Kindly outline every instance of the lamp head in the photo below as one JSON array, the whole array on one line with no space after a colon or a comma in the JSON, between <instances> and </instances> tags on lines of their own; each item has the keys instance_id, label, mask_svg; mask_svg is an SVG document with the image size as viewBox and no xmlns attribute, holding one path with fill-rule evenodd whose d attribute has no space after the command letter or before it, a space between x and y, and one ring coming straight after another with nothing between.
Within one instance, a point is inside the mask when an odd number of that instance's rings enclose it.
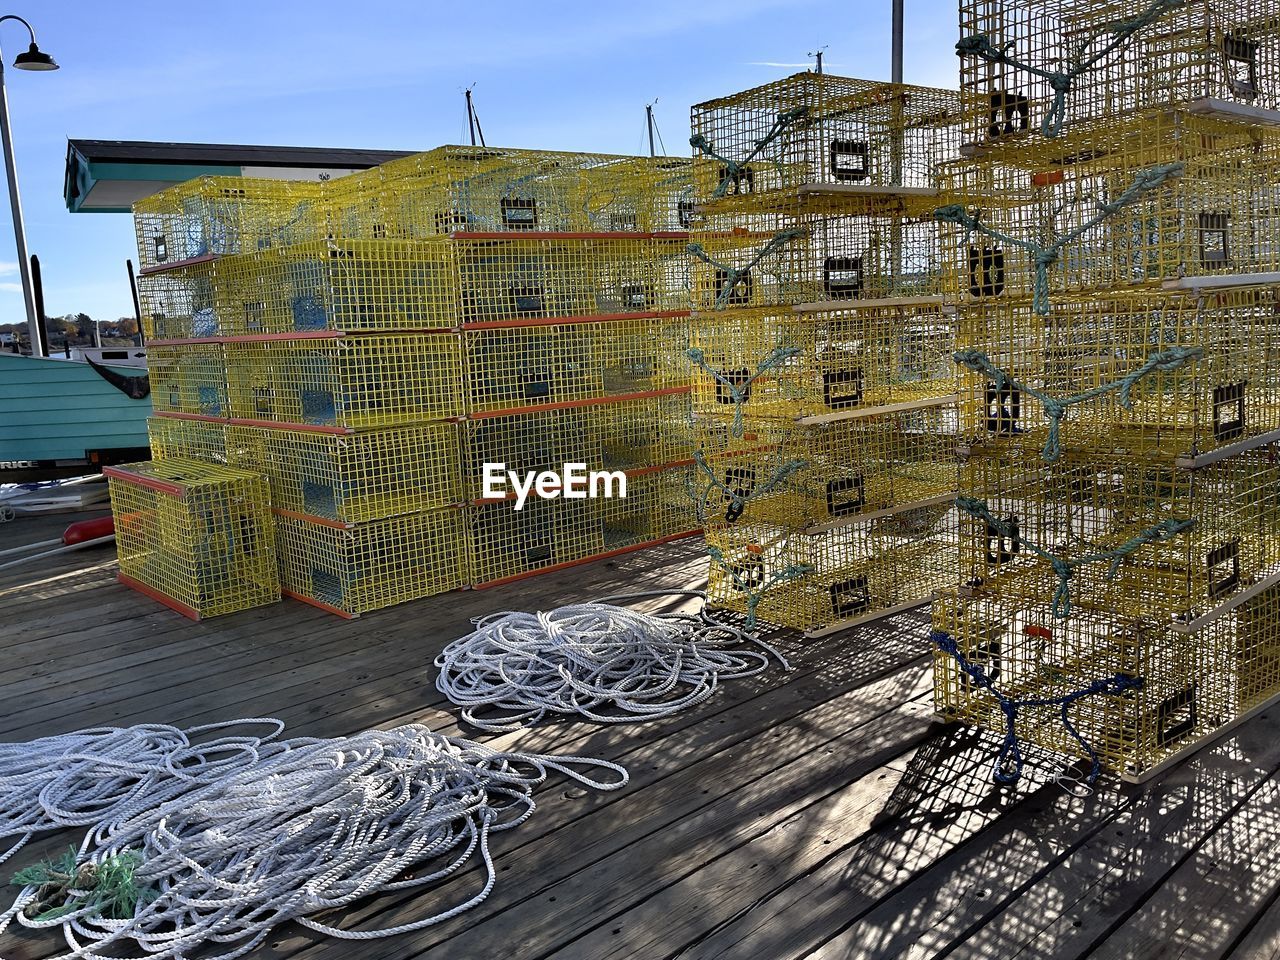
<instances>
[{"instance_id":1,"label":"lamp head","mask_svg":"<svg viewBox=\"0 0 1280 960\"><path fill-rule=\"evenodd\" d=\"M20 54L15 58L13 66L17 69L33 71L51 71L59 69L55 61L47 54L39 50L36 43L32 42L26 52Z\"/></svg>"}]
</instances>

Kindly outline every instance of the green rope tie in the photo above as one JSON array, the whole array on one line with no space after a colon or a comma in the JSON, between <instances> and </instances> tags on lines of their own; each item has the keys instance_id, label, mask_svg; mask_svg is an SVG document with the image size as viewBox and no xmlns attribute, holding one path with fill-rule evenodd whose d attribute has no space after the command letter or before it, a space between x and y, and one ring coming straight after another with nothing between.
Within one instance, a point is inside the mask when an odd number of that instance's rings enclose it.
<instances>
[{"instance_id":1,"label":"green rope tie","mask_svg":"<svg viewBox=\"0 0 1280 960\"><path fill-rule=\"evenodd\" d=\"M1065 398L1056 398L1021 382L993 364L986 353L975 349L960 350L953 354L953 359L958 363L984 376L1001 389L1011 386L1039 401L1049 421L1049 433L1040 456L1047 463L1056 462L1061 457L1060 428L1071 406L1096 399L1111 393L1118 393L1118 403L1126 410L1132 410L1132 390L1137 383L1151 373L1173 371L1204 356L1202 347L1172 347L1149 355L1142 365L1119 379L1102 384Z\"/></svg>"},{"instance_id":2,"label":"green rope tie","mask_svg":"<svg viewBox=\"0 0 1280 960\"><path fill-rule=\"evenodd\" d=\"M13 885L37 888L34 898L23 907L26 917L41 920L54 920L72 913L89 913L115 920L124 920L133 916L137 905L155 900L156 891L138 886L134 873L142 864L140 853L126 852L108 857L99 862L77 863L77 851L73 848L56 861L44 861L17 871L10 880Z\"/></svg>"},{"instance_id":3,"label":"green rope tie","mask_svg":"<svg viewBox=\"0 0 1280 960\"><path fill-rule=\"evenodd\" d=\"M689 142L695 149L723 164L726 172L711 196L716 199L722 198L727 192L730 184L734 182L746 168L769 144L783 133L790 126L808 116L808 106L802 105L779 114L765 136L755 142L752 150L739 162L722 156L715 152L710 142L701 133L691 136Z\"/></svg>"},{"instance_id":4,"label":"green rope tie","mask_svg":"<svg viewBox=\"0 0 1280 960\"><path fill-rule=\"evenodd\" d=\"M685 352L688 359L711 376L716 382L724 386L734 406L734 415L731 432L734 437L741 438L745 432L743 408L752 387L760 377L769 371L783 366L801 353L800 348L780 345L772 350L760 363L755 373L746 380L738 384L707 364L704 351L695 347L688 348Z\"/></svg>"},{"instance_id":5,"label":"green rope tie","mask_svg":"<svg viewBox=\"0 0 1280 960\"><path fill-rule=\"evenodd\" d=\"M1141 531L1136 535L1112 550L1087 555L1071 560L1064 559L1026 540L1010 525L992 515L987 504L979 499L959 495L955 501L959 510L985 522L989 530L993 530L1002 537L1026 547L1051 566L1059 581L1052 600L1051 613L1057 619L1068 619L1071 611L1070 583L1078 567L1095 562L1110 561L1107 577L1107 581L1113 580L1123 560L1150 543L1167 541L1179 534L1194 528L1198 522L1194 519L1167 519Z\"/></svg>"},{"instance_id":6,"label":"green rope tie","mask_svg":"<svg viewBox=\"0 0 1280 960\"><path fill-rule=\"evenodd\" d=\"M1164 184L1168 179L1181 175L1185 169L1182 162L1154 165L1135 174L1133 182L1112 201L1098 204L1098 213L1079 226L1054 240L1049 246L1043 247L1034 241L1017 238L983 224L979 214L970 214L962 204L951 204L937 208L932 216L940 222L951 223L964 228L966 235L977 232L996 240L1021 248L1031 256L1035 267L1035 277L1033 291L1033 309L1039 316L1049 313L1049 287L1048 270L1058 259L1063 249L1112 215Z\"/></svg>"},{"instance_id":7,"label":"green rope tie","mask_svg":"<svg viewBox=\"0 0 1280 960\"><path fill-rule=\"evenodd\" d=\"M697 469L705 474L709 481L700 497L694 492L695 501L700 502L704 505L701 519L705 519L705 505L709 503L711 491L718 489L729 504L726 510L726 521L733 524L741 516L747 503L754 498L770 493L807 465L803 460L792 460L778 467L766 481L754 487L750 493L741 494L722 481L709 463L701 450L695 450L692 458Z\"/></svg>"},{"instance_id":8,"label":"green rope tie","mask_svg":"<svg viewBox=\"0 0 1280 960\"><path fill-rule=\"evenodd\" d=\"M779 232L742 267L734 267L711 258L700 243L689 243L686 249L690 254L726 274L726 280L722 288L717 294L714 307L719 310L724 308L739 280L763 259L792 240L804 235L806 231L799 229L790 229Z\"/></svg>"},{"instance_id":9,"label":"green rope tie","mask_svg":"<svg viewBox=\"0 0 1280 960\"><path fill-rule=\"evenodd\" d=\"M713 545L707 545L707 554L714 561L728 574L736 590L742 593L746 599L746 616L745 629L749 632L754 630L757 618L757 608L767 592L776 585L797 579L811 572L815 569L811 565L797 564L789 565L770 577L761 584L758 590L752 590L749 581L743 578L733 565L727 562L722 551Z\"/></svg>"},{"instance_id":10,"label":"green rope tie","mask_svg":"<svg viewBox=\"0 0 1280 960\"><path fill-rule=\"evenodd\" d=\"M963 38L955 47L960 57L973 56L991 63L1000 63L1028 73L1046 81L1054 92L1054 100L1041 125L1041 133L1048 138L1057 138L1065 121L1066 99L1077 78L1091 69L1129 40L1139 31L1174 9L1184 5L1185 0L1156 0L1148 8L1136 17L1095 33L1082 41L1074 55L1069 57L1064 70L1052 71L1019 61L1008 53L1013 41L1003 47L996 46L988 35L982 34ZM1104 32L1111 32L1112 38L1097 54L1082 60L1085 50Z\"/></svg>"}]
</instances>

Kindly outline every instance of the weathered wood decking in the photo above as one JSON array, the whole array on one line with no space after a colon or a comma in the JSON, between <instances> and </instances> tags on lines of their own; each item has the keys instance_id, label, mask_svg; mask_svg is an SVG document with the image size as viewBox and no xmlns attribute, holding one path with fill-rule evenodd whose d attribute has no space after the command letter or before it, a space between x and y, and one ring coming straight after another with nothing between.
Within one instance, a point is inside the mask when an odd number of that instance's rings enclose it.
<instances>
[{"instance_id":1,"label":"weathered wood decking","mask_svg":"<svg viewBox=\"0 0 1280 960\"><path fill-rule=\"evenodd\" d=\"M548 958L753 958L957 957L964 958L1280 957L1280 710L1265 714L1141 790L1107 782L1089 799L1073 799L1035 770L1017 789L996 788L988 779L995 737L932 724L923 614L914 614L821 640L777 639L796 669L730 683L702 707L652 724L605 727L564 721L494 740L524 750L573 752L622 762L633 778L622 792L595 795L553 780L540 791L536 815L520 828L494 837L500 881L488 901L452 921L405 937L359 942L327 940L293 925L280 927L257 956L281 960ZM347 622L292 602L195 624L116 584L110 550L96 549L0 574L0 740L18 740L95 725L155 721L186 725L244 716L278 716L293 735L338 735L411 720L463 734L434 686L433 656L477 614L499 609L543 608L619 591L700 585L706 570L696 543L683 543L538 578L498 590L450 594ZM344 925L385 926L421 917L433 908L431 894L378 896L345 913ZM0 938L3 960L36 960L56 953L62 942L23 931ZM4 546L42 538L63 523L22 521L0 526ZM72 834L46 837L14 858L18 867L67 844ZM455 889L475 889L473 871L450 880Z\"/></svg>"}]
</instances>

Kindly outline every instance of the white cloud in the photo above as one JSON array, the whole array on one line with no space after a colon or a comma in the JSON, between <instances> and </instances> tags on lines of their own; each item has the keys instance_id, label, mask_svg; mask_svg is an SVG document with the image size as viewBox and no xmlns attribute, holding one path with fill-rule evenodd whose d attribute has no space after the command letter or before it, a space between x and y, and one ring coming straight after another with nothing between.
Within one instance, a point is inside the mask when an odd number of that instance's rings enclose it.
<instances>
[{"instance_id":1,"label":"white cloud","mask_svg":"<svg viewBox=\"0 0 1280 960\"><path fill-rule=\"evenodd\" d=\"M18 273L19 264L15 261L0 261L0 276L3 276Z\"/></svg>"},{"instance_id":2,"label":"white cloud","mask_svg":"<svg viewBox=\"0 0 1280 960\"><path fill-rule=\"evenodd\" d=\"M18 293L22 292L22 287L20 283L12 282L0 282L0 292L13 293Z\"/></svg>"}]
</instances>

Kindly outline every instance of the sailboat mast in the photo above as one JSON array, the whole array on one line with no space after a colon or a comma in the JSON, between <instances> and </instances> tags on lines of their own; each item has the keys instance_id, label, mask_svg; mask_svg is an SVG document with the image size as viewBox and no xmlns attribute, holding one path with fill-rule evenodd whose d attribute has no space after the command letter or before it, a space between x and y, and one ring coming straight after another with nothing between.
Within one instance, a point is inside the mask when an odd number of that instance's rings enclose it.
<instances>
[{"instance_id":1,"label":"sailboat mast","mask_svg":"<svg viewBox=\"0 0 1280 960\"><path fill-rule=\"evenodd\" d=\"M649 153L651 157L656 156L654 142L654 122L652 104L647 104L645 108L646 110L646 117L648 136Z\"/></svg>"}]
</instances>

